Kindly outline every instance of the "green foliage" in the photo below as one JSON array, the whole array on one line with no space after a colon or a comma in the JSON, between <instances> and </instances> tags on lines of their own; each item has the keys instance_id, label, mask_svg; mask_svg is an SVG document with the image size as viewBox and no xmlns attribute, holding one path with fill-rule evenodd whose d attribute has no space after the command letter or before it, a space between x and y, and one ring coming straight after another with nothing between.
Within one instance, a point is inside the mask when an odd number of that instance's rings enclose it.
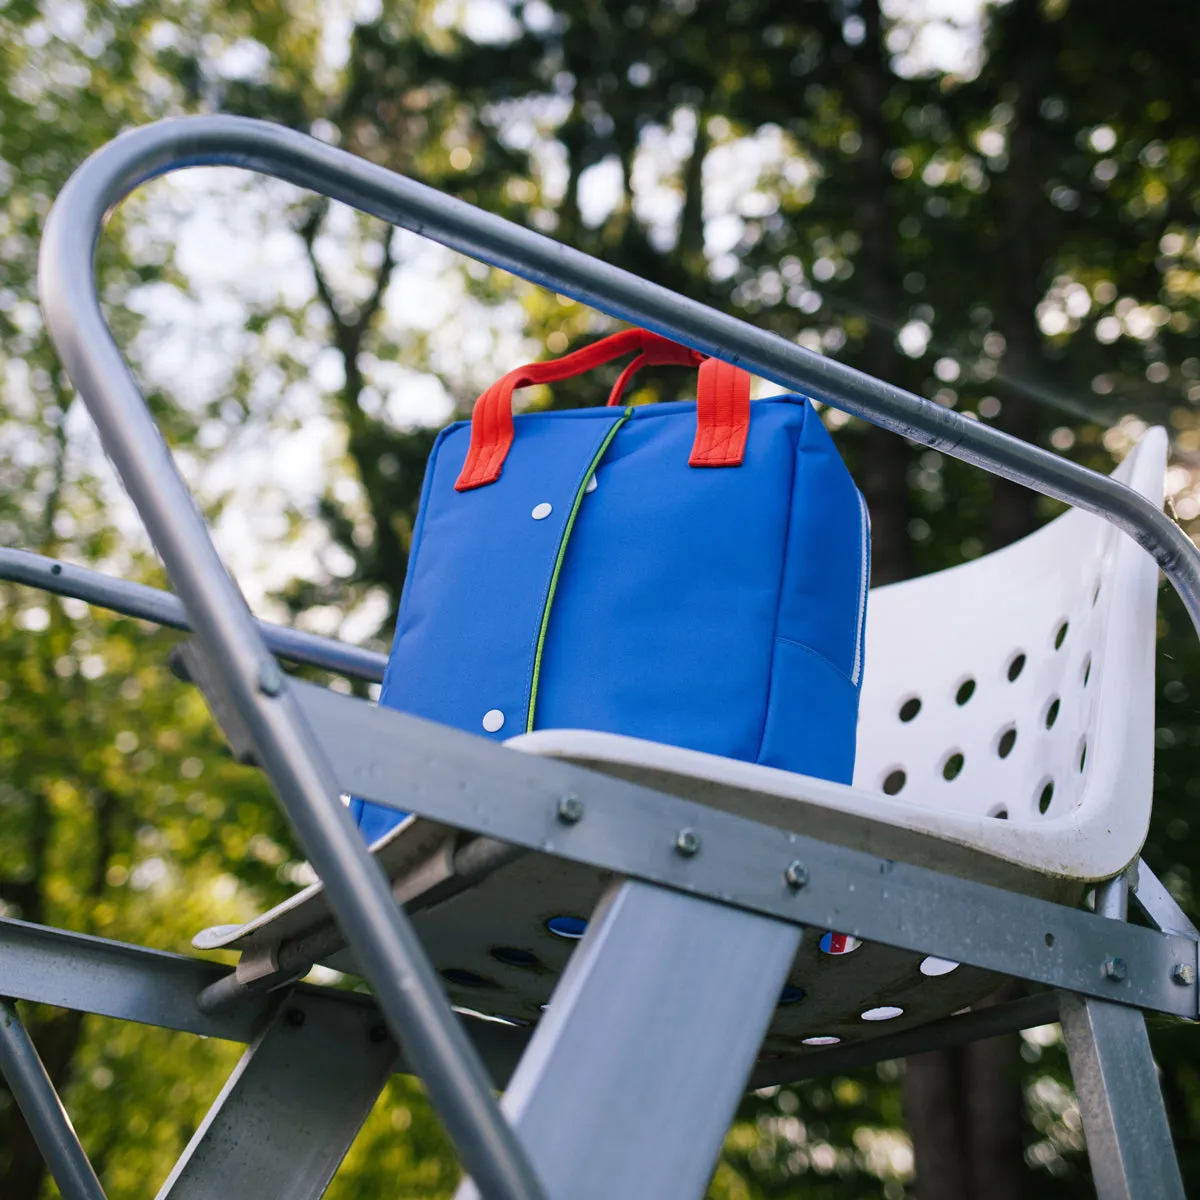
<instances>
[{"instance_id":1,"label":"green foliage","mask_svg":"<svg viewBox=\"0 0 1200 1200\"><path fill-rule=\"evenodd\" d=\"M313 0L164 0L84 5L58 0L10 0L0 14L0 540L161 582L141 542L109 519L114 494L40 325L34 271L37 242L49 205L74 165L127 126L163 116L220 109L274 119L325 139L1103 471L1149 421L1169 424L1174 442L1173 495L1185 524L1200 518L1192 475L1200 449L1199 256L1200 128L1188 6L1021 0L987 9L978 68L950 72L919 63L920 30L869 0L850 7L827 0L512 2L508 27L485 36L432 0L385 0L351 27L338 51L334 6ZM520 356L563 351L612 327L608 319L486 268L441 256L439 288L454 298L443 325L401 323L405 291L430 285L414 243L335 207L247 181L224 212L262 201L289 238L308 288L238 280L233 334L202 349L224 372L201 387L186 362L164 371L153 353L162 312L201 311L203 295L160 227L193 204L156 189L127 203L102 242L98 267L109 318L213 519L254 507L259 497L207 473L213 457L300 431L316 412L330 429L327 468L305 510L281 501L277 549L292 550L316 526L322 541L272 599L298 622L386 643L403 580L422 471L434 432L401 402L432 377L455 412ZM293 841L260 777L232 763L198 698L164 670L171 636L6 587L0 590L0 894L5 914L177 950L202 926L241 919L282 897L306 877ZM185 1143L239 1052L221 1044L40 1009L27 1015L112 1199L146 1195ZM851 1076L760 1092L745 1100L710 1191L714 1200L909 1195L914 1090L897 1063ZM831 410L825 415L872 505L878 582L953 565L1020 536L1057 511L1055 505ZM1183 611L1168 597L1161 617L1156 812L1145 856L1194 917L1200 651ZM416 1082L396 1078L385 1091L332 1187L333 1196L450 1196L458 1168ZM1061 1046L1044 1030L1020 1043L1021 1079L975 1078L1023 1103L1019 1195L1087 1196L1090 1185ZM1188 1180L1199 1179L1200 1058L1189 1026L1155 1022L1152 1033ZM53 1193L18 1119L0 1092L0 1190L17 1200ZM601 403L605 379L529 392L533 404ZM639 401L680 394L684 372L659 370L639 378ZM595 203L597 171L616 180L611 204Z\"/></svg>"}]
</instances>

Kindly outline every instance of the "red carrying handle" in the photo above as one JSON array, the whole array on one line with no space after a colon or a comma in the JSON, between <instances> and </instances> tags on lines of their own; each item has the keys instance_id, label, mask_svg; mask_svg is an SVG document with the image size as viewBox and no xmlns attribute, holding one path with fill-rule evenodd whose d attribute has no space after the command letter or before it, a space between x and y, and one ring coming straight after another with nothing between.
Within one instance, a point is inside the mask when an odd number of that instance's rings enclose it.
<instances>
[{"instance_id":1,"label":"red carrying handle","mask_svg":"<svg viewBox=\"0 0 1200 1200\"><path fill-rule=\"evenodd\" d=\"M515 389L533 384L558 382L581 374L634 350L639 352L621 373L610 394L608 405L618 405L632 376L645 365L698 365L697 430L688 464L695 467L741 466L750 420L750 375L742 369L700 353L646 330L632 329L611 336L564 357L519 367L506 375L478 398L473 411L470 447L455 489L463 492L495 482L499 478L514 437L512 399Z\"/></svg>"}]
</instances>

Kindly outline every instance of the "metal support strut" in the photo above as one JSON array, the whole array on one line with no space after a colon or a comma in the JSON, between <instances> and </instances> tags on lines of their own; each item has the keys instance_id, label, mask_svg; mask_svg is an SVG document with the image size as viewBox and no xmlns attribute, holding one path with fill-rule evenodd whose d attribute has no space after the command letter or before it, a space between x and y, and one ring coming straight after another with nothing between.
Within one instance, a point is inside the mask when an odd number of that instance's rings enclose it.
<instances>
[{"instance_id":1,"label":"metal support strut","mask_svg":"<svg viewBox=\"0 0 1200 1200\"><path fill-rule=\"evenodd\" d=\"M1060 999L1060 1020L1083 1125L1098 1200L1184 1200L1184 1190L1142 1012L1137 1009L1074 994L1063 994ZM1125 920L1128 900L1128 881L1123 874L1097 890L1097 913L1114 920Z\"/></svg>"},{"instance_id":2,"label":"metal support strut","mask_svg":"<svg viewBox=\"0 0 1200 1200\"><path fill-rule=\"evenodd\" d=\"M705 1188L798 946L801 928L636 881L615 884L596 910L506 1091L502 1107L517 1127L553 1200L609 1200L613 1197L694 1200ZM466 1183L456 1200L478 1200L478 1191Z\"/></svg>"},{"instance_id":3,"label":"metal support strut","mask_svg":"<svg viewBox=\"0 0 1200 1200\"><path fill-rule=\"evenodd\" d=\"M219 1197L251 1197L255 1200L319 1200L396 1063L396 1047L372 1009L315 1005L300 996L284 1000L271 1023L246 1052L160 1192L157 1200L214 1200Z\"/></svg>"},{"instance_id":4,"label":"metal support strut","mask_svg":"<svg viewBox=\"0 0 1200 1200\"><path fill-rule=\"evenodd\" d=\"M0 998L0 1069L35 1140L64 1200L105 1200L104 1193L41 1059L11 1000Z\"/></svg>"}]
</instances>

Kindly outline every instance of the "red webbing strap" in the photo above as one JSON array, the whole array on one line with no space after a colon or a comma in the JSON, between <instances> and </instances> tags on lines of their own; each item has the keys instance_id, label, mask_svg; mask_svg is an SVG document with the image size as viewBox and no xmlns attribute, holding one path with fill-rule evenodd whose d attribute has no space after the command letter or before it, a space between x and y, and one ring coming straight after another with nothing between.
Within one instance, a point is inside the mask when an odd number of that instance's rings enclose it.
<instances>
[{"instance_id":1,"label":"red webbing strap","mask_svg":"<svg viewBox=\"0 0 1200 1200\"><path fill-rule=\"evenodd\" d=\"M473 411L470 447L455 488L464 492L498 480L513 440L512 396L516 389L532 384L557 382L581 374L635 349L640 352L619 376L607 403L618 404L631 377L644 365L701 365L698 399L698 430L690 465L719 466L740 464L749 420L749 376L738 368L725 366L728 371L744 377L744 389L734 384L732 376L707 374L712 382L706 385L705 367L717 360L706 360L700 353L645 330L634 329L613 335L562 358L523 366L509 373L480 396ZM739 410L736 396L745 393L744 427L739 442L732 424ZM705 435L705 424L714 421L714 428Z\"/></svg>"},{"instance_id":2,"label":"red webbing strap","mask_svg":"<svg viewBox=\"0 0 1200 1200\"><path fill-rule=\"evenodd\" d=\"M741 466L750 425L750 374L744 370L718 359L708 358L700 365L698 386L697 429L689 464L694 467Z\"/></svg>"}]
</instances>

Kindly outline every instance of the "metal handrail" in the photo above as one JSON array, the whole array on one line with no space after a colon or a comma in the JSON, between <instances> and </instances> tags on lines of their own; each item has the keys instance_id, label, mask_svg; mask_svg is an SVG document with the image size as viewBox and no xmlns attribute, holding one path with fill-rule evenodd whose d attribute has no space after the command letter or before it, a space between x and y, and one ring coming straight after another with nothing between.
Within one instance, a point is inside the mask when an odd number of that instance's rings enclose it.
<instances>
[{"instance_id":1,"label":"metal handrail","mask_svg":"<svg viewBox=\"0 0 1200 1200\"><path fill-rule=\"evenodd\" d=\"M97 607L188 633L192 630L184 603L172 593L27 551L0 546L0 581L14 582L66 597L78 599ZM258 628L269 650L286 661L318 668L367 682L382 682L388 659L384 654L326 637L257 619Z\"/></svg>"},{"instance_id":2,"label":"metal handrail","mask_svg":"<svg viewBox=\"0 0 1200 1200\"><path fill-rule=\"evenodd\" d=\"M66 184L46 224L39 263L39 290L47 325L66 370L92 414L105 449L143 519L228 703L238 714L310 861L323 881L329 900L394 1035L425 1086L467 1170L483 1195L501 1200L544 1200L545 1193L526 1151L498 1108L485 1067L450 1008L439 981L407 917L395 904L385 877L369 855L346 807L339 802L336 778L240 592L220 560L204 522L100 311L93 260L106 213L140 182L174 168L207 161L184 130L199 130L195 121L147 127L121 137L89 158ZM266 142L278 131L267 125L213 117L210 129Z\"/></svg>"},{"instance_id":3,"label":"metal handrail","mask_svg":"<svg viewBox=\"0 0 1200 1200\"><path fill-rule=\"evenodd\" d=\"M383 1009L482 1193L507 1200L543 1195L526 1156L492 1099L482 1066L451 1016L431 967L336 796L334 778L236 586L229 577L99 309L94 272L94 253L105 215L142 182L187 166L228 165L263 173L321 193L476 258L725 360L788 388L799 389L887 429L1111 520L1151 553L1177 590L1200 631L1200 554L1183 531L1144 498L1120 483L684 297L359 158L282 127L242 118L214 116L164 122L124 134L88 159L63 189L46 224L39 271L40 293L49 331L162 558L207 654L216 666L292 821Z\"/></svg>"}]
</instances>

